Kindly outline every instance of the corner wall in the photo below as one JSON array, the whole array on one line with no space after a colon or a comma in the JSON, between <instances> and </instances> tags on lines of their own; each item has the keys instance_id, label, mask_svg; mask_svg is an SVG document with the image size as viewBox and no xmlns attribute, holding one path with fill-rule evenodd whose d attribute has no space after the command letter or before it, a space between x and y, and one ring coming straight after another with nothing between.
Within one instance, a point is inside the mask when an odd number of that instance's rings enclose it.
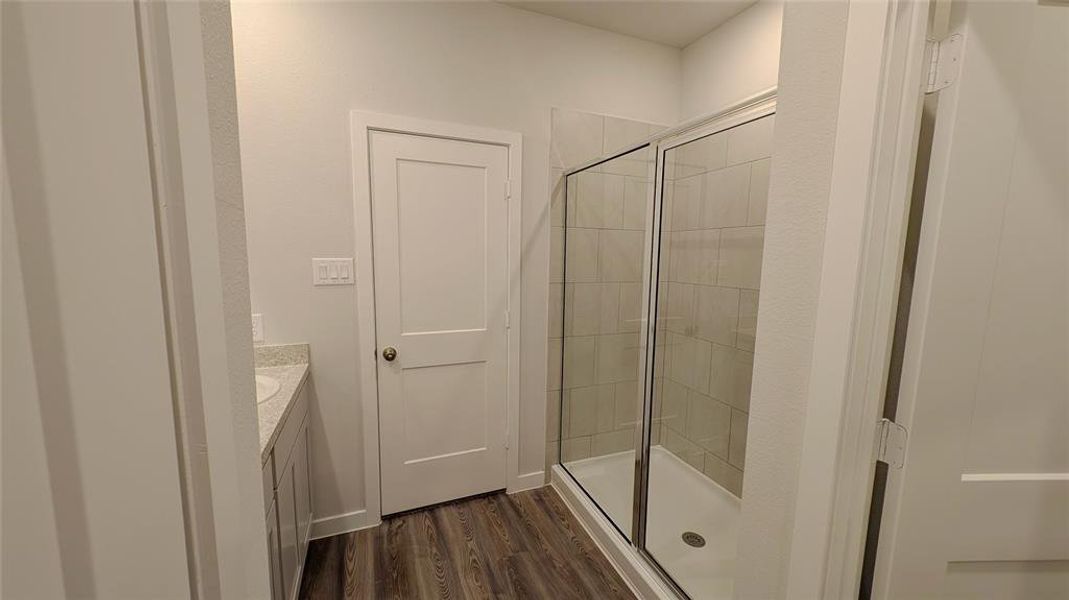
<instances>
[{"instance_id":1,"label":"corner wall","mask_svg":"<svg viewBox=\"0 0 1069 600\"><path fill-rule=\"evenodd\" d=\"M681 59L682 66L681 119L688 119L709 113L771 88L777 84L780 58L780 41L783 12L783 0L760 0L682 50Z\"/></svg>"},{"instance_id":2,"label":"corner wall","mask_svg":"<svg viewBox=\"0 0 1069 600\"><path fill-rule=\"evenodd\" d=\"M781 598L785 596L801 448L806 411L809 405L809 377L822 268L825 226L830 190L848 9L847 0L818 3L795 3L785 6L773 161L771 167L760 303L748 434L746 472L735 589L735 598Z\"/></svg>"}]
</instances>

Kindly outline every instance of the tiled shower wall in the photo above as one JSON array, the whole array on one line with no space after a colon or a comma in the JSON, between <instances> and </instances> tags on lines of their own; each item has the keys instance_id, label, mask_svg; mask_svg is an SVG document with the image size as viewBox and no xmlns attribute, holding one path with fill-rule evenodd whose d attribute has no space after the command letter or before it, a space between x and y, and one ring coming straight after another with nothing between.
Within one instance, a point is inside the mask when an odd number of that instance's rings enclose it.
<instances>
[{"instance_id":1,"label":"tiled shower wall","mask_svg":"<svg viewBox=\"0 0 1069 600\"><path fill-rule=\"evenodd\" d=\"M736 495L741 497L761 265L774 116L769 116L666 152L666 173L659 297L658 338L666 343L663 364L659 362L655 376L654 437L661 445Z\"/></svg>"},{"instance_id":2,"label":"tiled shower wall","mask_svg":"<svg viewBox=\"0 0 1069 600\"><path fill-rule=\"evenodd\" d=\"M564 181L564 170L607 154L651 135L663 127L646 123L569 110L553 109L551 143L553 153L551 255L548 362L547 468L557 461L557 444L563 428L562 452L566 462L633 448L638 399L639 323L645 221L649 195L651 154L643 151L622 157ZM568 184L567 277L564 281L564 186ZM566 296L569 309L565 323L562 303ZM562 388L562 351L567 362Z\"/></svg>"}]
</instances>

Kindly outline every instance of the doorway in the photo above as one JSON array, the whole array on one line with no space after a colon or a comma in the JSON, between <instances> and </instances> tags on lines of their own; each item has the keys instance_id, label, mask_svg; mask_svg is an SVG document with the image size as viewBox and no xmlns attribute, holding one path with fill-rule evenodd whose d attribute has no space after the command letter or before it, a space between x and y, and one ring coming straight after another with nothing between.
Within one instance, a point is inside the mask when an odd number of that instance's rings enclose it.
<instances>
[{"instance_id":1,"label":"doorway","mask_svg":"<svg viewBox=\"0 0 1069 600\"><path fill-rule=\"evenodd\" d=\"M518 169L519 135L377 115L365 115L359 126L354 124L354 166L368 173L366 191L358 185L357 236L370 246L358 258L359 317L366 355L362 356L365 396L366 465L370 508L379 507L368 519L509 487L517 396L517 338L512 329L513 314L518 315L518 296L514 285L518 251L517 212L511 186Z\"/></svg>"}]
</instances>

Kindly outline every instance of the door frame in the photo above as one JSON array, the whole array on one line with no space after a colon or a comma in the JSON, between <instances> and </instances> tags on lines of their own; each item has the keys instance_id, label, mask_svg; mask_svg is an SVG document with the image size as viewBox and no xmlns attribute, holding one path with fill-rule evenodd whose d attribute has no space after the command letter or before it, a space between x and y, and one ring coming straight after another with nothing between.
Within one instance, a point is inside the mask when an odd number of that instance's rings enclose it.
<instances>
[{"instance_id":1,"label":"door frame","mask_svg":"<svg viewBox=\"0 0 1069 600\"><path fill-rule=\"evenodd\" d=\"M808 399L798 474L786 588L786 597L855 597L859 585L873 483L877 423L881 415L888 372L914 174L927 68L930 9L934 5L936 21L946 11L950 0L920 0L908 2L850 0L843 71L817 315L814 330Z\"/></svg>"},{"instance_id":2,"label":"door frame","mask_svg":"<svg viewBox=\"0 0 1069 600\"><path fill-rule=\"evenodd\" d=\"M353 110L350 114L353 172L354 204L357 340L356 350L363 424L365 510L363 515L354 515L358 528L374 526L381 522L381 496L376 323L370 159L370 137L372 132L389 132L502 146L508 150L508 306L510 325L506 329L508 340L506 422L506 481L508 493L532 487L519 473L519 363L521 308L521 278L520 253L521 247L522 135L517 132L403 116Z\"/></svg>"}]
</instances>

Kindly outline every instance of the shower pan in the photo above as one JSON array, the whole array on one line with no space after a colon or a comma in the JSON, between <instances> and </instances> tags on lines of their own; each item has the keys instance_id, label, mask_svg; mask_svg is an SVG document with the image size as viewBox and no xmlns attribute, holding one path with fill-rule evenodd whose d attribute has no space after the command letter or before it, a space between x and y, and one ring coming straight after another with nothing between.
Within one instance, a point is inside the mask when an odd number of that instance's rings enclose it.
<instances>
[{"instance_id":1,"label":"shower pan","mask_svg":"<svg viewBox=\"0 0 1069 600\"><path fill-rule=\"evenodd\" d=\"M555 475L594 508L587 522L603 527L638 567L653 573L677 595L693 599L731 597L742 490L775 101L772 90L722 112L690 122L566 172L562 292L558 457Z\"/></svg>"}]
</instances>

